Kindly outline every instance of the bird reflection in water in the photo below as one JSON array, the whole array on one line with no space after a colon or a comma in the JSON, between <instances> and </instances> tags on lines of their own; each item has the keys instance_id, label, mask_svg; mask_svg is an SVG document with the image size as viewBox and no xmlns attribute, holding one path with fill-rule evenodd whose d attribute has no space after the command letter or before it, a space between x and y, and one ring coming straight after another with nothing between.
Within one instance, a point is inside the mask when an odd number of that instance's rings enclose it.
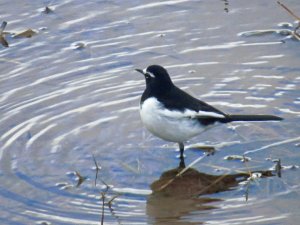
<instances>
[{"instance_id":1,"label":"bird reflection in water","mask_svg":"<svg viewBox=\"0 0 300 225\"><path fill-rule=\"evenodd\" d=\"M161 224L165 225L170 224L202 224L198 222L200 221L194 222L183 221L182 217L186 216L193 212L206 211L216 209L216 207L209 203L222 201L222 199L209 197L208 195L211 194L227 191L237 186L240 182L245 181L249 178L252 172L239 173L235 174L213 175L202 173L192 168L185 168L183 160L179 166L180 167L162 173L161 177L152 183L151 186L152 193L147 200L147 214L156 225ZM253 171L253 173L260 173L262 177L268 177L273 176L272 171ZM182 174L178 176L181 172Z\"/></svg>"}]
</instances>

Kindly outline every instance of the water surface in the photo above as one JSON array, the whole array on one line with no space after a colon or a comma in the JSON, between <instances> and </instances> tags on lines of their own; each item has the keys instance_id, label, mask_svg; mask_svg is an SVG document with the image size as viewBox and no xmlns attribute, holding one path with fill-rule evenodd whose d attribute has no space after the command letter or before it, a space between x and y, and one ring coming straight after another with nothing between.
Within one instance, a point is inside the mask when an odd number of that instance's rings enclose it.
<instances>
[{"instance_id":1,"label":"water surface","mask_svg":"<svg viewBox=\"0 0 300 225\"><path fill-rule=\"evenodd\" d=\"M249 2L235 1L201 1L92 1L84 2L76 0L50 1L12 1L0 3L1 20L8 22L5 32L16 33L31 29L38 33L30 38L15 38L7 33L8 48L0 46L0 180L1 224L101 224L101 218L108 224L297 224L299 217L298 209L300 197L299 155L300 131L300 91L299 42L279 33L258 31L284 29L277 24L288 22L295 26L293 18L274 1L258 0ZM144 88L144 79L133 69L144 68L151 64L161 64L167 68L176 84L195 96L208 102L227 113L258 113L273 114L286 118L281 123L234 123L229 126L220 126L191 140L187 145L197 144L214 146L217 150L215 155L207 157L201 151L191 148L186 151L186 166L195 161L192 172L181 182L172 182L169 192L157 194L154 187L166 175L174 177L178 168L177 146L154 137L141 125L138 109L140 96ZM271 170L272 175L249 181L240 172L259 171L267 172ZM238 160L224 160L227 155L244 155L252 159L245 163ZM285 2L296 14L300 15L300 6L296 0ZM281 159L281 177L274 171L276 159ZM93 155L100 169L95 187L96 170ZM209 192L202 192L207 187L217 183L217 187ZM226 174L230 174L238 180L227 181ZM78 175L87 178L78 186ZM53 10L47 14L43 12L46 6Z\"/></svg>"}]
</instances>

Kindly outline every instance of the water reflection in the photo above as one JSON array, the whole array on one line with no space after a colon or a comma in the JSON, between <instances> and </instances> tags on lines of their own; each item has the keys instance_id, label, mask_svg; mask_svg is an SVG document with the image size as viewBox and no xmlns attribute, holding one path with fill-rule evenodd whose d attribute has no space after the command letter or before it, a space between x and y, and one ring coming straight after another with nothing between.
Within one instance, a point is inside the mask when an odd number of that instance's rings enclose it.
<instances>
[{"instance_id":1,"label":"water reflection","mask_svg":"<svg viewBox=\"0 0 300 225\"><path fill-rule=\"evenodd\" d=\"M200 220L211 224L228 223L244 223L240 219L252 217L251 223L267 224L279 222L274 212L290 213L294 220L298 214L300 173L292 171L284 171L284 165L299 165L299 147L293 144L300 142L299 135L300 98L299 91L300 78L298 41L287 41L289 34L298 25L291 22L293 18L271 1L232 1L228 0L208 1L171 0L167 1L90 1L86 2L73 0L51 1L2 1L0 27L0 108L0 203L1 224L35 224L42 220L55 225L100 224L99 217L102 207L100 188L94 184L95 171L91 169L94 165L91 155L95 155L102 169L98 177L114 187L107 197L107 202L119 192L123 195L115 199L113 207L122 224L148 224L145 209L149 191L149 183L153 182L173 159L167 151L153 151L154 147L165 143L150 136L142 126L138 112L139 99L144 87L144 81L134 73L133 68L159 63L170 69L176 84L192 94L229 113L253 112L258 113L275 113L287 119L281 124L237 124L229 128L221 127L197 138L197 142L218 143L222 142L235 143L230 151L232 155L241 153L240 145L254 159L251 164L269 168L271 161L255 161L268 157L281 159L283 166L282 179L268 179L271 185L259 182L262 193L251 192L252 199L260 199L240 207L239 200L230 197L237 192L223 192L216 197L231 201L232 206L214 210L208 209L224 204L218 199L206 198L198 192L214 178L206 178L206 183L200 185L199 172L188 170L180 179L184 184L180 184L179 177L165 191L168 196L156 191L149 197L147 209L149 215L158 223L166 217L166 209L171 208L170 217L177 221L187 216L190 223ZM235 165L241 162L222 160L224 150L212 160L220 159L220 166ZM105 206L105 224L117 224L116 219ZM291 0L288 5L294 13L299 14L299 0ZM31 38L25 38L33 32L23 33L29 28L38 33ZM288 219L281 224L298 224ZM207 218L197 216L199 212L207 214ZM292 195L286 191L290 188L296 192ZM13 38L13 33L18 34L24 37ZM169 204L176 204L178 208L174 210ZM188 155L193 160L194 151ZM227 6L229 13L223 11ZM221 147L226 150L228 145Z\"/></svg>"},{"instance_id":2,"label":"water reflection","mask_svg":"<svg viewBox=\"0 0 300 225\"><path fill-rule=\"evenodd\" d=\"M154 222L154 224L201 224L201 221L184 220L191 214L200 213L208 213L210 210L218 208L212 203L223 201L223 199L208 196L211 194L227 191L238 186L242 182L249 180L251 174L261 174L261 178L273 176L272 171L254 171L242 173L218 175L213 175L200 172L192 168L185 169L182 165L185 163L182 161L178 168L176 168L163 172L159 179L155 181L151 184L152 194L148 197L146 210L147 214ZM187 170L183 173L182 172L183 170ZM182 173L179 177L179 173Z\"/></svg>"}]
</instances>

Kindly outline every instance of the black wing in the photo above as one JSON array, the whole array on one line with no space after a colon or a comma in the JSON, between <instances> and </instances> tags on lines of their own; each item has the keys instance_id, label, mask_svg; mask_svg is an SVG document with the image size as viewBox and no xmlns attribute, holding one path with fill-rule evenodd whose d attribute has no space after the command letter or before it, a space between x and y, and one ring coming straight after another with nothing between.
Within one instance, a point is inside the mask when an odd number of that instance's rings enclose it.
<instances>
[{"instance_id":1,"label":"black wing","mask_svg":"<svg viewBox=\"0 0 300 225\"><path fill-rule=\"evenodd\" d=\"M187 109L197 112L201 111L208 112L208 115L200 115L195 117L204 125L209 125L214 123L218 121L219 122L226 122L227 115L210 105L204 102L193 97L187 93L180 89L175 86L175 87L161 96L159 96L159 100L163 103L165 107L183 112ZM214 115L209 115L209 113L214 113L218 115Z\"/></svg>"},{"instance_id":2,"label":"black wing","mask_svg":"<svg viewBox=\"0 0 300 225\"><path fill-rule=\"evenodd\" d=\"M174 110L178 110L183 112L185 109L189 109L198 112L200 111L211 112L225 116L226 116L224 113L210 105L200 100L195 98L187 93L180 89L175 86L174 88L173 88L168 92L161 96L159 96L159 101L161 101L165 106L166 107Z\"/></svg>"}]
</instances>

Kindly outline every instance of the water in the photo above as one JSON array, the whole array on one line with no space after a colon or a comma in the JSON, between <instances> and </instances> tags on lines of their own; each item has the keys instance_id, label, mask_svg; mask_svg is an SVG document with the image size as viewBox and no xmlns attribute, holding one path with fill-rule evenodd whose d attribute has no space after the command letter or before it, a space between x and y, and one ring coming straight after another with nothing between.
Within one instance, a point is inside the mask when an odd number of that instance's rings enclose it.
<instances>
[{"instance_id":1,"label":"water","mask_svg":"<svg viewBox=\"0 0 300 225\"><path fill-rule=\"evenodd\" d=\"M38 33L30 38L13 38L11 34L5 34L10 47L0 47L0 111L0 178L1 224L101 224L101 219L107 224L295 224L299 221L300 180L299 171L300 116L299 71L299 42L273 30L284 29L277 25L285 21L293 24L293 18L274 1L258 0L249 2L233 1L188 1L184 0L156 2L150 1L93 1L85 2L73 0L55 1L12 1L0 3L1 21L8 21L6 32L20 33L30 28ZM192 94L228 113L256 113L275 114L286 119L281 123L234 123L228 127L221 126L191 140L188 144L211 145L218 149L215 155L207 157L197 149L186 150L186 165L193 163L194 173L189 171L167 185L166 193L157 193L150 190L168 174L172 180L176 174L178 163L175 150L177 146L158 139L149 134L141 124L138 111L139 98L144 88L144 79L133 69L146 67L151 64L161 64L168 69L175 83ZM243 176L239 175L241 171L261 171L269 175L249 180ZM243 155L251 158L250 162L223 159L229 155ZM300 6L296 0L292 0L286 3L296 14L300 15ZM282 168L280 177L276 175L274 159L281 159ZM236 176L237 181L225 181L224 174ZM100 168L95 186L96 169L93 156ZM47 14L43 12L47 5L54 11ZM83 182L78 186L78 176L84 177ZM208 188L215 187L208 192L202 192Z\"/></svg>"}]
</instances>

